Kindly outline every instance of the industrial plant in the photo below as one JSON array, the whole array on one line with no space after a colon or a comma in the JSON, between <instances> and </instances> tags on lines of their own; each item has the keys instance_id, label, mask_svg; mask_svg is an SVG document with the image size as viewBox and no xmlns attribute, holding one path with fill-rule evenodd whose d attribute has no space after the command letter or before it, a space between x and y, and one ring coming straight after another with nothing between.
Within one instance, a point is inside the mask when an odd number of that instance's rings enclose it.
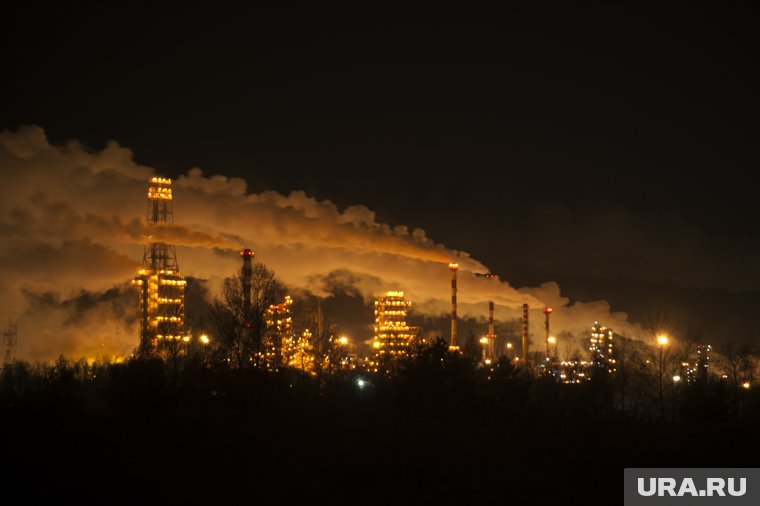
<instances>
[{"instance_id":1,"label":"industrial plant","mask_svg":"<svg viewBox=\"0 0 760 506\"><path fill-rule=\"evenodd\" d=\"M235 335L238 366L248 362L271 372L298 370L307 375L316 375L321 371L355 369L392 374L402 362L412 359L433 341L423 339L423 329L408 322L412 304L403 291L392 290L378 296L374 302L373 338L368 342L369 353L356 354L362 343L354 343L350 352L349 338L326 331L320 302L314 310L300 310L296 315L294 298L286 294L263 307L254 284L254 251L246 247L239 252L242 262L238 276L233 279L239 288L239 307L234 308L235 322L231 331ZM197 342L206 345L223 337L209 332L195 339L187 327L185 317L185 290L187 282L180 272L175 247L161 239L161 233L174 222L171 179L153 177L148 181L146 217L149 229L155 232L145 246L141 268L131 283L139 289L140 335L136 353L142 356L184 353ZM519 355L514 342L497 339L494 301L488 301L485 332L477 340L480 346L476 359L478 366L487 369L506 364L524 374L551 378L560 384L580 384L603 376L613 377L620 371L619 341L626 339L598 321L594 321L587 337L586 352L562 357L559 351L559 339L552 333L551 320L554 308L543 307L543 346L531 348L530 306L524 303L520 309ZM711 345L699 343L681 363L676 378L689 384L708 380ZM459 263L449 262L448 267L450 279L450 331L446 347L451 354L460 355L466 351L458 334L460 325L457 302ZM6 363L15 340L15 332L5 332ZM496 279L493 273L473 273L476 278ZM668 339L660 337L657 344L661 354ZM230 356L221 356L221 360L233 363Z\"/></svg>"}]
</instances>

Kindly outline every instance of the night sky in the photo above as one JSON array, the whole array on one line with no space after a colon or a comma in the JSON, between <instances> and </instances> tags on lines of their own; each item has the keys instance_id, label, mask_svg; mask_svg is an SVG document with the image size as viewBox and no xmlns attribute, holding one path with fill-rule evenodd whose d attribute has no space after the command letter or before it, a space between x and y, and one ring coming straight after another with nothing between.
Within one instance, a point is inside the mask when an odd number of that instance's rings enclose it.
<instances>
[{"instance_id":1,"label":"night sky","mask_svg":"<svg viewBox=\"0 0 760 506\"><path fill-rule=\"evenodd\" d=\"M284 4L276 8L190 3L146 7L9 1L2 9L2 130L36 123L57 143L73 137L98 150L111 138L134 151L136 160L174 177L197 165L206 173L245 177L252 192L300 190L343 207L359 203L377 212L378 222L422 228L438 242L469 252L515 286L534 286L553 279L573 300L606 300L638 321L663 312L685 329L698 329L715 339L751 337L753 314L760 299L760 213L752 176L758 165L758 15L749 2L687 3L674 7L571 2L564 6L532 1L529 8L485 8L463 5L345 8Z\"/></svg>"}]
</instances>

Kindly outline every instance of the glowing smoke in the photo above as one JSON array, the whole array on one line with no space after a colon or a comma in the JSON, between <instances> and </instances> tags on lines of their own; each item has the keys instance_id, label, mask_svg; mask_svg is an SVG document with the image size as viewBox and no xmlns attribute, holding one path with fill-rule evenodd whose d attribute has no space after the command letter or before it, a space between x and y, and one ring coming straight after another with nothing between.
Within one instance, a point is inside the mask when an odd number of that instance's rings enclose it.
<instances>
[{"instance_id":1,"label":"glowing smoke","mask_svg":"<svg viewBox=\"0 0 760 506\"><path fill-rule=\"evenodd\" d=\"M502 281L476 278L473 273L488 269L466 253L449 249L427 237L423 230L378 223L372 210L356 205L342 211L329 201L318 201L301 192L248 194L244 180L219 176L206 177L197 167L175 180L175 225L148 228L145 222L146 180L157 172L134 162L131 151L111 141L101 152L89 152L73 140L62 147L49 145L42 128L32 126L0 133L0 169L4 177L0 193L0 263L1 317L20 317L20 352L25 358L48 359L60 354L117 355L127 353L137 344L136 323L129 318L130 292L122 285L132 277L142 254L142 245L148 236L176 244L182 273L209 280L212 287L239 269L238 248L248 246L289 286L325 296L326 280L342 277L368 300L387 289L403 289L419 311L434 317L446 313L448 305L448 262L454 258L460 265L460 313L464 316L483 316L488 299L497 302L496 319L514 318L517 307L526 302L536 309L546 303L555 307L554 327L579 332L597 318L620 330L632 329L623 313L610 314L607 303L572 304L561 296L556 282L519 290Z\"/></svg>"}]
</instances>

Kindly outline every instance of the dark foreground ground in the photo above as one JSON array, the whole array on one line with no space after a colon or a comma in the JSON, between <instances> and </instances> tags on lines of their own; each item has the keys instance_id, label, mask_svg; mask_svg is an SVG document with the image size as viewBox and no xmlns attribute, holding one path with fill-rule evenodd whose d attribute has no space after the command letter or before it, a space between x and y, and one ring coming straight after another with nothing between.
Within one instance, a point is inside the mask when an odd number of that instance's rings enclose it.
<instances>
[{"instance_id":1,"label":"dark foreground ground","mask_svg":"<svg viewBox=\"0 0 760 506\"><path fill-rule=\"evenodd\" d=\"M167 380L141 380L145 371L137 370L122 385L113 380L103 390L59 385L6 399L0 412L3 493L29 503L128 504L355 504L474 503L488 499L493 504L621 504L624 467L757 467L760 439L755 423L725 418L668 422L636 420L593 403L593 396L558 390L560 397L532 395L536 387L512 378L496 390L464 394L478 385L420 387L420 383L386 383L370 378L362 389L354 377L334 384L318 395L313 386L290 378L229 378L210 387L203 382L176 387Z\"/></svg>"}]
</instances>

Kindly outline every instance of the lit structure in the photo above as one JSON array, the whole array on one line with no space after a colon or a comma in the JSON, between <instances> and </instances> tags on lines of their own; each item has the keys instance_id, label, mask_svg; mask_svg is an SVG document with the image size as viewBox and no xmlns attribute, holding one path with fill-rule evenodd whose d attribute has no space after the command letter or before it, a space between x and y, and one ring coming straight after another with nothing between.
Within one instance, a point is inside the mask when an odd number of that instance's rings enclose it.
<instances>
[{"instance_id":1,"label":"lit structure","mask_svg":"<svg viewBox=\"0 0 760 506\"><path fill-rule=\"evenodd\" d=\"M406 318L412 303L404 299L404 291L390 291L375 301L375 319L373 347L378 357L388 357L392 358L409 355L412 347L419 338L420 331L419 327L412 327L407 324Z\"/></svg>"},{"instance_id":2,"label":"lit structure","mask_svg":"<svg viewBox=\"0 0 760 506\"><path fill-rule=\"evenodd\" d=\"M556 368L551 371L552 374L556 376L557 381L566 384L579 384L590 380L591 378L587 372L590 364L577 358L572 358L572 359L560 362Z\"/></svg>"},{"instance_id":3,"label":"lit structure","mask_svg":"<svg viewBox=\"0 0 760 506\"><path fill-rule=\"evenodd\" d=\"M459 350L457 343L457 274L459 267L458 263L450 263L449 268L451 272L451 331L450 350Z\"/></svg>"},{"instance_id":4,"label":"lit structure","mask_svg":"<svg viewBox=\"0 0 760 506\"><path fill-rule=\"evenodd\" d=\"M266 312L266 322L269 336L265 343L264 350L264 356L267 366L271 370L278 370L285 364L289 365L295 351L294 347L295 341L293 334L292 307L293 301L291 297L286 295L282 303L273 305L268 308Z\"/></svg>"},{"instance_id":5,"label":"lit structure","mask_svg":"<svg viewBox=\"0 0 760 506\"><path fill-rule=\"evenodd\" d=\"M590 346L589 350L591 353L591 363L593 368L600 370L605 370L611 373L615 372L617 368L614 344L614 334L611 328L604 327L596 320L591 328Z\"/></svg>"},{"instance_id":6,"label":"lit structure","mask_svg":"<svg viewBox=\"0 0 760 506\"><path fill-rule=\"evenodd\" d=\"M689 360L681 362L681 375L685 377L686 382L690 384L697 383L702 383L708 381L709 362L712 349L711 345L701 344L697 344L694 351L696 356L692 355Z\"/></svg>"},{"instance_id":7,"label":"lit structure","mask_svg":"<svg viewBox=\"0 0 760 506\"><path fill-rule=\"evenodd\" d=\"M711 345L697 344L696 347L697 356L696 363L696 380L699 382L706 382L708 378L710 354L712 350Z\"/></svg>"},{"instance_id":8,"label":"lit structure","mask_svg":"<svg viewBox=\"0 0 760 506\"><path fill-rule=\"evenodd\" d=\"M186 281L179 270L174 246L163 242L150 242L145 246L142 267L132 283L140 288L141 330L139 353L145 355L157 348L168 345L173 346L181 342L187 342L184 326L185 322L184 306ZM149 180L148 191L147 221L149 226L157 227L173 224L173 197L170 179L154 177Z\"/></svg>"},{"instance_id":9,"label":"lit structure","mask_svg":"<svg viewBox=\"0 0 760 506\"><path fill-rule=\"evenodd\" d=\"M288 366L299 369L303 372L313 374L315 369L315 354L313 344L313 340L314 336L311 330L307 328L296 337L292 338L293 342L284 347L289 351L287 362Z\"/></svg>"}]
</instances>

